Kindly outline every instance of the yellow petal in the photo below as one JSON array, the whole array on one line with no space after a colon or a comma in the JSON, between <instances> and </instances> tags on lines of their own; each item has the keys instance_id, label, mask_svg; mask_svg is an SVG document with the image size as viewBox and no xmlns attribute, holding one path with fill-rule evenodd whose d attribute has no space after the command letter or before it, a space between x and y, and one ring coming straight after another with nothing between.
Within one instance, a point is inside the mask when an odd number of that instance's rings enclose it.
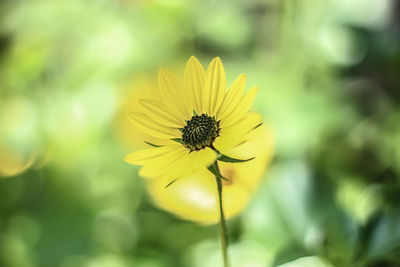
<instances>
[{"instance_id":1,"label":"yellow petal","mask_svg":"<svg viewBox=\"0 0 400 267\"><path fill-rule=\"evenodd\" d=\"M179 155L174 158L170 158L162 163L156 160L149 161L140 169L139 174L140 176L149 178L167 176L172 180L174 180L186 175L192 172L193 168L192 167L192 163L189 156L189 151L187 151Z\"/></svg>"},{"instance_id":2,"label":"yellow petal","mask_svg":"<svg viewBox=\"0 0 400 267\"><path fill-rule=\"evenodd\" d=\"M226 128L221 128L220 132L220 136L215 140L214 145L217 150L224 154L228 151L236 146L245 140L247 134L258 125L262 122L262 118L260 114L256 113L248 113L238 122L234 125L230 127Z\"/></svg>"},{"instance_id":3,"label":"yellow petal","mask_svg":"<svg viewBox=\"0 0 400 267\"><path fill-rule=\"evenodd\" d=\"M153 120L162 124L169 127L178 128L184 126L184 124L183 119L180 119L173 115L173 113L169 112L162 102L156 101L158 100L148 99L139 99L139 103L146 109L146 114L153 119Z\"/></svg>"},{"instance_id":4,"label":"yellow petal","mask_svg":"<svg viewBox=\"0 0 400 267\"><path fill-rule=\"evenodd\" d=\"M175 138L180 136L180 133L178 129L165 126L159 124L151 119L146 115L142 113L132 112L128 113L128 117L136 127L145 133L161 139L170 139Z\"/></svg>"},{"instance_id":5,"label":"yellow petal","mask_svg":"<svg viewBox=\"0 0 400 267\"><path fill-rule=\"evenodd\" d=\"M254 100L257 93L258 89L257 87L253 87L242 97L236 108L223 119L221 121L221 127L224 128L228 127L235 124L236 123L243 118L241 117L248 112Z\"/></svg>"},{"instance_id":6,"label":"yellow petal","mask_svg":"<svg viewBox=\"0 0 400 267\"><path fill-rule=\"evenodd\" d=\"M192 102L195 110L198 114L202 114L202 99L206 74L201 64L196 57L192 56L187 63L185 70L184 79L184 86L192 98Z\"/></svg>"},{"instance_id":7,"label":"yellow petal","mask_svg":"<svg viewBox=\"0 0 400 267\"><path fill-rule=\"evenodd\" d=\"M193 156L195 157L194 160L197 166L206 167L210 166L216 159L216 153L210 148L206 147L206 148L196 151L190 152L195 155Z\"/></svg>"},{"instance_id":8,"label":"yellow petal","mask_svg":"<svg viewBox=\"0 0 400 267\"><path fill-rule=\"evenodd\" d=\"M207 148L197 151L192 151L169 166L165 173L172 176L176 179L181 177L186 176L200 169L207 167L213 163L216 159L216 154L211 148Z\"/></svg>"},{"instance_id":9,"label":"yellow petal","mask_svg":"<svg viewBox=\"0 0 400 267\"><path fill-rule=\"evenodd\" d=\"M224 68L221 61L219 57L215 57L211 62L207 70L205 90L207 93L208 100L202 100L205 101L209 101L209 115L214 115L219 108L223 100L226 84L226 78Z\"/></svg>"},{"instance_id":10,"label":"yellow petal","mask_svg":"<svg viewBox=\"0 0 400 267\"><path fill-rule=\"evenodd\" d=\"M200 169L204 169L213 163L216 159L216 153L212 149L208 148L197 151L190 151L182 146L182 151L178 152L174 154L168 154L169 158L161 162L156 158L147 161L144 167L140 170L139 175L147 177L154 177L167 176L171 178L171 180L186 176Z\"/></svg>"},{"instance_id":11,"label":"yellow petal","mask_svg":"<svg viewBox=\"0 0 400 267\"><path fill-rule=\"evenodd\" d=\"M217 113L217 118L220 119L218 120L223 119L235 109L239 102L241 98L245 88L246 80L246 76L243 74L237 78L231 86L228 91L225 95L223 102L220 108Z\"/></svg>"},{"instance_id":12,"label":"yellow petal","mask_svg":"<svg viewBox=\"0 0 400 267\"><path fill-rule=\"evenodd\" d=\"M170 154L175 152L177 148L177 146L172 145L170 146L156 147L137 151L129 154L124 158L125 161L131 164L139 165L143 165L147 163L148 161L152 160L157 159L163 156L169 156Z\"/></svg>"},{"instance_id":13,"label":"yellow petal","mask_svg":"<svg viewBox=\"0 0 400 267\"><path fill-rule=\"evenodd\" d=\"M158 77L160 90L165 100L169 103L168 107L177 112L185 119L190 119L192 116L192 108L194 108L190 106L189 98L186 91L180 86L178 82L172 74L163 69L160 69Z\"/></svg>"},{"instance_id":14,"label":"yellow petal","mask_svg":"<svg viewBox=\"0 0 400 267\"><path fill-rule=\"evenodd\" d=\"M139 174L140 176L149 178L162 176L163 175L169 174L170 176L174 174L170 170L171 166L172 166L183 159L188 156L188 150L182 146L178 148L164 157L155 157L147 161L144 166L140 169Z\"/></svg>"}]
</instances>

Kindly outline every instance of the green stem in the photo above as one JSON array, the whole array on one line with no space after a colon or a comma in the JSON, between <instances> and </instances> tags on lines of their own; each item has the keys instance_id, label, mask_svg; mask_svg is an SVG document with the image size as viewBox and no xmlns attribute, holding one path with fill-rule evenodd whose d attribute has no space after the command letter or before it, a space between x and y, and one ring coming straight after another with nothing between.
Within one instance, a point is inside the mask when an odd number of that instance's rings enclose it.
<instances>
[{"instance_id":1,"label":"green stem","mask_svg":"<svg viewBox=\"0 0 400 267\"><path fill-rule=\"evenodd\" d=\"M219 212L220 212L220 232L221 246L224 264L224 267L228 267L229 265L227 251L229 243L228 240L227 227L223 209L222 196L222 183L221 178L215 176L218 190ZM215 161L214 165L218 172L219 174L219 169L217 161Z\"/></svg>"}]
</instances>

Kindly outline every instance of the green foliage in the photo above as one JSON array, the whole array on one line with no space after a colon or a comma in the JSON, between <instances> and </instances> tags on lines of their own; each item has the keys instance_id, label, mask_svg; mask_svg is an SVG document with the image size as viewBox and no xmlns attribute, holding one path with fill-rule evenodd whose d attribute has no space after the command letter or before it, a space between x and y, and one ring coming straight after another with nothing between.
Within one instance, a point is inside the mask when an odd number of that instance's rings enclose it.
<instances>
[{"instance_id":1,"label":"green foliage","mask_svg":"<svg viewBox=\"0 0 400 267\"><path fill-rule=\"evenodd\" d=\"M143 77L153 77L157 68L181 66L193 54L203 62L215 56L220 56L227 70L229 84L241 71L247 74L248 86L258 85L260 91L253 108L263 115L265 124L274 129L276 153L273 163L249 205L238 218L230 221L232 266L398 266L400 262L400 107L399 81L400 57L397 8L391 8L395 1L370 0L258 1L97 1L63 0L15 1L7 0L0 3L0 178L0 266L9 267L103 267L138 266L142 267L217 266L221 262L217 226L204 226L179 219L155 207L145 193L143 179L138 177L136 168L125 164L122 159L130 151L127 144L118 137L119 128L115 126L121 105L127 100L132 84ZM26 171L7 176L3 167L16 155L35 159ZM238 161L222 155L221 161ZM210 169L224 179L214 166Z\"/></svg>"}]
</instances>

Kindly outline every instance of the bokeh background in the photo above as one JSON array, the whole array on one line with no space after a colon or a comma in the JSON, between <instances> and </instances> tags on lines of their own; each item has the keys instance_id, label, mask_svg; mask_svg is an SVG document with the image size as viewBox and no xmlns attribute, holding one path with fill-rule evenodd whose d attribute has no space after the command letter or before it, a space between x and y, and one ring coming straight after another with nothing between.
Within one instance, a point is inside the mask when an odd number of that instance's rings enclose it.
<instances>
[{"instance_id":1,"label":"bokeh background","mask_svg":"<svg viewBox=\"0 0 400 267\"><path fill-rule=\"evenodd\" d=\"M154 0L2 0L0 7L0 267L113 267L136 266L143 267L220 266L218 226L200 224L180 219L156 207L146 192L144 180L137 175L137 167L127 164L121 159L140 145L140 134L132 132L124 114L134 96L154 87L157 70L162 66L180 72L189 56L196 55L204 65L213 57L221 56L230 83L240 73L247 73L249 86L258 85L260 90L253 109L261 113L275 136L274 157L248 206L228 224L231 241L230 255L233 267L294 266L400 266L400 4L394 0L240 0L236 1Z\"/></svg>"}]
</instances>

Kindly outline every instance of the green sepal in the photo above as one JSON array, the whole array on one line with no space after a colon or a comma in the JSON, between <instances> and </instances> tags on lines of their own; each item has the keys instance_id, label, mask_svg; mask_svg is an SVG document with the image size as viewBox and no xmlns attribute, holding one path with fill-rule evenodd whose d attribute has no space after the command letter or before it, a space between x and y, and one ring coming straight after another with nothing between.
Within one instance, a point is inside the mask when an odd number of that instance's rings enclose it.
<instances>
[{"instance_id":1,"label":"green sepal","mask_svg":"<svg viewBox=\"0 0 400 267\"><path fill-rule=\"evenodd\" d=\"M182 139L180 138L172 138L171 140L181 144L183 144Z\"/></svg>"},{"instance_id":2,"label":"green sepal","mask_svg":"<svg viewBox=\"0 0 400 267\"><path fill-rule=\"evenodd\" d=\"M176 128L182 133L183 133L184 128Z\"/></svg>"},{"instance_id":3,"label":"green sepal","mask_svg":"<svg viewBox=\"0 0 400 267\"><path fill-rule=\"evenodd\" d=\"M228 182L232 182L229 179L223 176L222 175L219 170L220 169L216 168L217 167L213 164L212 166L211 164L208 168L208 170L209 170L214 174L216 178L222 179Z\"/></svg>"},{"instance_id":4,"label":"green sepal","mask_svg":"<svg viewBox=\"0 0 400 267\"><path fill-rule=\"evenodd\" d=\"M195 111L194 109L193 112L194 116L198 116L198 115Z\"/></svg>"},{"instance_id":5,"label":"green sepal","mask_svg":"<svg viewBox=\"0 0 400 267\"><path fill-rule=\"evenodd\" d=\"M145 143L151 146L156 147L162 147L162 146L150 143L151 142L144 141Z\"/></svg>"},{"instance_id":6,"label":"green sepal","mask_svg":"<svg viewBox=\"0 0 400 267\"><path fill-rule=\"evenodd\" d=\"M256 129L262 125L263 125L263 122L261 122L261 123L254 127L253 130L255 130Z\"/></svg>"},{"instance_id":7,"label":"green sepal","mask_svg":"<svg viewBox=\"0 0 400 267\"><path fill-rule=\"evenodd\" d=\"M176 178L178 179L175 179L170 182L166 185L164 189L166 189L178 180L180 178Z\"/></svg>"},{"instance_id":8,"label":"green sepal","mask_svg":"<svg viewBox=\"0 0 400 267\"><path fill-rule=\"evenodd\" d=\"M254 157L247 159L238 159L226 156L227 155L220 154L217 160L219 161L231 163L240 163L249 161L255 159L255 157Z\"/></svg>"}]
</instances>

